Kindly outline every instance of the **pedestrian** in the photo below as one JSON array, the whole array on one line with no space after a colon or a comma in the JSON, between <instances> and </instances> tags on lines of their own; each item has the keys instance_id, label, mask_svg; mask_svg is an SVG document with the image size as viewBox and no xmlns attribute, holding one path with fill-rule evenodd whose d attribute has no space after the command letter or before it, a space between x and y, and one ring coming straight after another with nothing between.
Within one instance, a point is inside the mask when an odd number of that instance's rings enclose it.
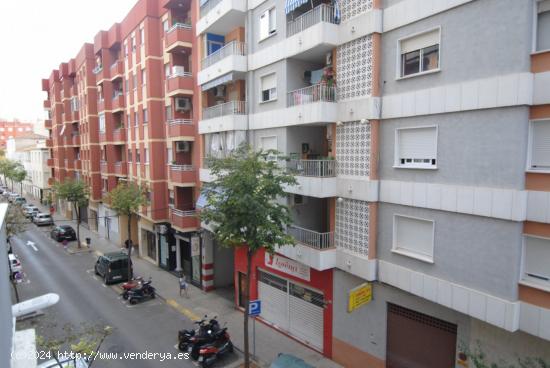
<instances>
[{"instance_id":1,"label":"pedestrian","mask_svg":"<svg viewBox=\"0 0 550 368\"><path fill-rule=\"evenodd\" d=\"M188 299L188 285L186 281L186 279L184 275L180 275L179 280L179 292L180 298L182 295L182 290L184 293L186 298L187 297Z\"/></svg>"},{"instance_id":2,"label":"pedestrian","mask_svg":"<svg viewBox=\"0 0 550 368\"><path fill-rule=\"evenodd\" d=\"M66 239L63 240L63 245L64 249L67 249L68 244L68 240Z\"/></svg>"}]
</instances>

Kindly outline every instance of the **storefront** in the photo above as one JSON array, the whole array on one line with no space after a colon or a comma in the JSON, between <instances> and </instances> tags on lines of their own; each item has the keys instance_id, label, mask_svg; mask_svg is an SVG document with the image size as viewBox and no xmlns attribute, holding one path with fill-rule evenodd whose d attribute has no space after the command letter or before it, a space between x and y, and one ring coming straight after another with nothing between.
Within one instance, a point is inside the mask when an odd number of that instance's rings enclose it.
<instances>
[{"instance_id":1,"label":"storefront","mask_svg":"<svg viewBox=\"0 0 550 368\"><path fill-rule=\"evenodd\" d=\"M196 286L201 287L201 252L200 237L195 233L187 233L175 232L176 246L176 271L182 273L188 281Z\"/></svg>"},{"instance_id":2,"label":"storefront","mask_svg":"<svg viewBox=\"0 0 550 368\"><path fill-rule=\"evenodd\" d=\"M260 317L263 321L284 333L300 341L328 357L332 356L332 270L318 271L298 262L277 254L271 256L261 249L253 258L251 284L251 300L258 299L262 300L262 311ZM247 259L246 248L240 248L236 250L235 261L235 285L237 285L235 300L236 304L243 307L243 290L246 280Z\"/></svg>"}]
</instances>

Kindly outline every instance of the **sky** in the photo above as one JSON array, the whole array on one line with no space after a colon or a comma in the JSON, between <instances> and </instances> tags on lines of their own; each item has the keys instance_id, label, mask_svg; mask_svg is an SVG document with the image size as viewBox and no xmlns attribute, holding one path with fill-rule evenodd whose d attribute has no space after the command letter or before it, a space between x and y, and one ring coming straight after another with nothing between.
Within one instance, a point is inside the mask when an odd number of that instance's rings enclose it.
<instances>
[{"instance_id":1,"label":"sky","mask_svg":"<svg viewBox=\"0 0 550 368\"><path fill-rule=\"evenodd\" d=\"M10 0L0 0L0 119L16 119L34 122L45 117L43 102L47 97L41 86L41 80L49 77L52 70L58 68L61 62L66 62L75 57L84 42L93 43L94 36L101 30L108 30L113 23L121 21L138 0L28 0L24 1Z\"/></svg>"}]
</instances>

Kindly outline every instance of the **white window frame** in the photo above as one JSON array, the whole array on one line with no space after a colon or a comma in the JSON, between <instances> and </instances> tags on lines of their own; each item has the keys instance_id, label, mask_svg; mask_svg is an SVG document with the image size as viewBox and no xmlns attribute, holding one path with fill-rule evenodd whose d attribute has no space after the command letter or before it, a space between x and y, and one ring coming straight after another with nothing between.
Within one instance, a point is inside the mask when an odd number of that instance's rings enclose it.
<instances>
[{"instance_id":1,"label":"white window frame","mask_svg":"<svg viewBox=\"0 0 550 368\"><path fill-rule=\"evenodd\" d=\"M434 264L435 233L435 222L434 220L400 214L394 214L393 217L392 240L392 245L391 252L401 255L416 259L424 262ZM431 252L431 256L406 249L398 248L396 243L397 233L397 221L396 221L398 217L402 218L406 218L420 221L431 222L432 224L432 235Z\"/></svg>"},{"instance_id":2,"label":"white window frame","mask_svg":"<svg viewBox=\"0 0 550 368\"><path fill-rule=\"evenodd\" d=\"M532 54L536 54L543 53L550 51L550 49L537 50L537 45L538 41L537 37L538 31L538 6L539 2L542 2L546 0L537 0L533 2L533 14L532 45Z\"/></svg>"},{"instance_id":3,"label":"white window frame","mask_svg":"<svg viewBox=\"0 0 550 368\"><path fill-rule=\"evenodd\" d=\"M105 133L105 126L106 122L105 115L104 113L100 113L98 116L98 120L99 132L101 133Z\"/></svg>"},{"instance_id":4,"label":"white window frame","mask_svg":"<svg viewBox=\"0 0 550 368\"><path fill-rule=\"evenodd\" d=\"M147 166L149 163L149 152L148 148L144 148L144 162Z\"/></svg>"},{"instance_id":5,"label":"white window frame","mask_svg":"<svg viewBox=\"0 0 550 368\"><path fill-rule=\"evenodd\" d=\"M260 103L266 103L270 102L275 101L278 99L278 86L277 73L275 72L270 72L260 76L260 84L259 82L260 88ZM271 88L270 91L270 99L266 100L263 100L263 79L272 75L276 76L275 77L275 88ZM272 89L273 91L274 89L274 95L273 93Z\"/></svg>"},{"instance_id":6,"label":"white window frame","mask_svg":"<svg viewBox=\"0 0 550 368\"><path fill-rule=\"evenodd\" d=\"M438 125L426 125L424 126L401 127L395 129L394 150L394 163L393 168L406 169L436 170L438 167L438 132ZM435 156L436 164L434 165L423 163L419 163L401 164L399 157L399 132L403 130L422 129L426 129L429 128L435 128Z\"/></svg>"},{"instance_id":7,"label":"white window frame","mask_svg":"<svg viewBox=\"0 0 550 368\"><path fill-rule=\"evenodd\" d=\"M277 33L277 22L276 7L272 6L260 14L258 20L259 20L258 27L259 33L260 31L259 38L259 42L260 42L276 35ZM262 34L262 18L267 15L267 34ZM274 24L271 24L271 15L272 10L274 12L274 16L275 20Z\"/></svg>"},{"instance_id":8,"label":"white window frame","mask_svg":"<svg viewBox=\"0 0 550 368\"><path fill-rule=\"evenodd\" d=\"M523 234L522 243L522 255L520 275L520 279L519 283L531 287L543 290L550 292L550 281L546 281L546 285L544 280L540 280L526 275L526 269L525 265L526 259L526 238L532 238L544 240L550 242L550 238L546 237L528 234Z\"/></svg>"},{"instance_id":9,"label":"white window frame","mask_svg":"<svg viewBox=\"0 0 550 368\"><path fill-rule=\"evenodd\" d=\"M397 40L396 55L396 80L406 79L428 74L436 73L441 71L441 60L442 62L441 53L442 49L441 40L441 26L435 27L400 38ZM438 46L438 67L434 69L426 71L422 71L422 64L420 64L420 72L404 76L401 76L402 65L401 42L429 33L437 30L439 34ZM422 57L420 57L420 63L422 63Z\"/></svg>"},{"instance_id":10,"label":"white window frame","mask_svg":"<svg viewBox=\"0 0 550 368\"><path fill-rule=\"evenodd\" d=\"M544 118L542 119L531 119L529 122L528 145L527 159L526 170L527 172L540 173L550 173L550 168L544 169L540 169L534 168L532 167L533 133L533 124L538 121L548 121L550 125L550 118Z\"/></svg>"}]
</instances>

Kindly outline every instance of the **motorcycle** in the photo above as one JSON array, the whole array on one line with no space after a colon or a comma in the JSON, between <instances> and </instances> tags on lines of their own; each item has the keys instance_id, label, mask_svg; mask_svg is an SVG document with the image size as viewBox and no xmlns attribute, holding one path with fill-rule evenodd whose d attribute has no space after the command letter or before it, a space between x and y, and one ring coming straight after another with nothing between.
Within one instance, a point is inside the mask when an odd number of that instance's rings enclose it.
<instances>
[{"instance_id":1,"label":"motorcycle","mask_svg":"<svg viewBox=\"0 0 550 368\"><path fill-rule=\"evenodd\" d=\"M138 276L131 280L122 284L122 287L123 291L121 294L124 300L127 300L129 295L129 291L137 288L141 287L144 281L143 278ZM151 281L151 279L148 280Z\"/></svg>"},{"instance_id":2,"label":"motorcycle","mask_svg":"<svg viewBox=\"0 0 550 368\"><path fill-rule=\"evenodd\" d=\"M204 319L197 321L193 322L198 325L197 329L193 330L188 330L186 329L178 331L178 349L181 351L186 351L190 343L191 339L196 336L205 337L208 335L208 331L219 331L219 324L217 320L216 321L217 315L213 318L206 324L207 317L205 314Z\"/></svg>"},{"instance_id":3,"label":"motorcycle","mask_svg":"<svg viewBox=\"0 0 550 368\"><path fill-rule=\"evenodd\" d=\"M213 364L225 354L233 353L234 349L233 345L227 332L227 328L223 328L223 329L213 334L214 341L212 343L204 345L200 348L199 353L198 361L200 365L204 368L210 367Z\"/></svg>"},{"instance_id":4,"label":"motorcycle","mask_svg":"<svg viewBox=\"0 0 550 368\"><path fill-rule=\"evenodd\" d=\"M154 299L156 295L155 294L155 288L151 285L151 281L147 281L142 284L141 287L134 289L128 291L128 300L131 305L135 305L139 302L149 299Z\"/></svg>"}]
</instances>

